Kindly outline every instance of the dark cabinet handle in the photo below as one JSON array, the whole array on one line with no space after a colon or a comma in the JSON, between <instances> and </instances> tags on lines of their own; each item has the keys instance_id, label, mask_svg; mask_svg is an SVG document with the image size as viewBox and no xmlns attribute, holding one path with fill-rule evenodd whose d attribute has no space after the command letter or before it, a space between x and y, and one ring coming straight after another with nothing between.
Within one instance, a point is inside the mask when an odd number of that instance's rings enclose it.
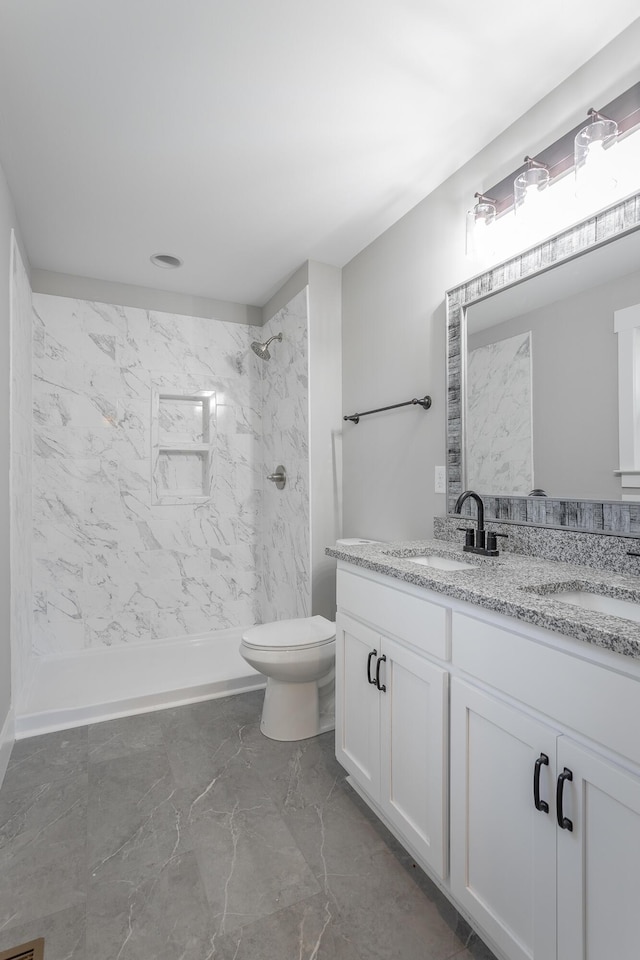
<instances>
[{"instance_id":1,"label":"dark cabinet handle","mask_svg":"<svg viewBox=\"0 0 640 960\"><path fill-rule=\"evenodd\" d=\"M556 796L557 818L558 824L561 828L571 832L573 829L573 822L563 814L563 792L565 780L572 781L573 777L572 773L569 769L565 767L562 773L558 776Z\"/></svg>"},{"instance_id":2,"label":"dark cabinet handle","mask_svg":"<svg viewBox=\"0 0 640 960\"><path fill-rule=\"evenodd\" d=\"M378 690L382 692L386 692L386 684L380 684L380 668L382 663L387 661L386 654L378 658L376 670L376 678L375 682Z\"/></svg>"},{"instance_id":3,"label":"dark cabinet handle","mask_svg":"<svg viewBox=\"0 0 640 960\"><path fill-rule=\"evenodd\" d=\"M373 685L376 684L376 679L372 679L371 674L371 664L372 658L377 657L377 650L373 649L375 650L370 651L368 656L367 663L367 675L368 683Z\"/></svg>"},{"instance_id":4,"label":"dark cabinet handle","mask_svg":"<svg viewBox=\"0 0 640 960\"><path fill-rule=\"evenodd\" d=\"M547 802L540 799L540 778L541 766L549 764L549 757L542 752L539 757L535 762L533 783L534 803L537 810L548 814L549 810L549 806Z\"/></svg>"}]
</instances>

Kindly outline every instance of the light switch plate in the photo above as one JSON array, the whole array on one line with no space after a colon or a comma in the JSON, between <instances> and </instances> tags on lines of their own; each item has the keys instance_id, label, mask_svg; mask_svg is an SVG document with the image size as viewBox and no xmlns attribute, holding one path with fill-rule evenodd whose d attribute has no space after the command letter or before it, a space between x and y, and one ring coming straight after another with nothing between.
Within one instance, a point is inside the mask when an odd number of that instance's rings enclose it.
<instances>
[{"instance_id":1,"label":"light switch plate","mask_svg":"<svg viewBox=\"0 0 640 960\"><path fill-rule=\"evenodd\" d=\"M446 470L445 466L435 466L435 480L434 489L435 493L446 493Z\"/></svg>"}]
</instances>

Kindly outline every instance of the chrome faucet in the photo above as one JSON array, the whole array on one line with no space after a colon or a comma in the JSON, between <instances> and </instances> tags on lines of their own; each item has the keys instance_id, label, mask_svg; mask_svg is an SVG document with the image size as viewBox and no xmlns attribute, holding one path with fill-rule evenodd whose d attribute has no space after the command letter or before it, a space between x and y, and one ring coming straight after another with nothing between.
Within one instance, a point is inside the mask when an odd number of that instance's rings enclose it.
<instances>
[{"instance_id":1,"label":"chrome faucet","mask_svg":"<svg viewBox=\"0 0 640 960\"><path fill-rule=\"evenodd\" d=\"M500 555L497 546L497 536L506 537L506 534L485 531L484 522L484 505L481 497L475 491L469 490L464 492L458 497L453 513L460 514L463 505L467 499L472 499L476 503L477 511L477 527L475 532L471 529L465 529L466 539L463 549L468 552L494 557Z\"/></svg>"}]
</instances>

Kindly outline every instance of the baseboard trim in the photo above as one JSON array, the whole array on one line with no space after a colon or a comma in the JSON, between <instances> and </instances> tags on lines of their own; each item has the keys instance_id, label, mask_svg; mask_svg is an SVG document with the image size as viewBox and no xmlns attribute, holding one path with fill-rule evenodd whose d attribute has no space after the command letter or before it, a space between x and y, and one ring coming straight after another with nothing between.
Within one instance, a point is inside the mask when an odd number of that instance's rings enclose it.
<instances>
[{"instance_id":1,"label":"baseboard trim","mask_svg":"<svg viewBox=\"0 0 640 960\"><path fill-rule=\"evenodd\" d=\"M116 647L86 650L75 653L34 657L29 685L15 720L15 738L19 739L82 725L263 688L266 679L249 666L238 653L242 629L232 629L209 634L162 641L126 644Z\"/></svg>"},{"instance_id":2,"label":"baseboard trim","mask_svg":"<svg viewBox=\"0 0 640 960\"><path fill-rule=\"evenodd\" d=\"M13 706L11 706L0 731L0 787L1 787L6 771L15 739L15 719Z\"/></svg>"}]
</instances>

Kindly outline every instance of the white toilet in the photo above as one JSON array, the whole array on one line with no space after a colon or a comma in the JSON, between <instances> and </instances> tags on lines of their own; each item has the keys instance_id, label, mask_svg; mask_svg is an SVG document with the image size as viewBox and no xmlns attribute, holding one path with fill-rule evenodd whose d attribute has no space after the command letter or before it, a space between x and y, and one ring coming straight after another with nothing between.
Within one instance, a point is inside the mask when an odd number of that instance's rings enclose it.
<instances>
[{"instance_id":1,"label":"white toilet","mask_svg":"<svg viewBox=\"0 0 640 960\"><path fill-rule=\"evenodd\" d=\"M252 627L242 634L240 654L254 669L268 677L261 720L261 732L273 740L292 741L308 738L335 729L335 624L318 614L312 617L282 620ZM336 545L361 545L381 542L362 538L338 539Z\"/></svg>"},{"instance_id":2,"label":"white toilet","mask_svg":"<svg viewBox=\"0 0 640 960\"><path fill-rule=\"evenodd\" d=\"M278 621L252 627L241 636L240 653L252 667L267 677L267 683L261 721L261 732L273 740L291 741L309 738L335 727L334 710L335 624L321 616L312 617Z\"/></svg>"}]
</instances>

